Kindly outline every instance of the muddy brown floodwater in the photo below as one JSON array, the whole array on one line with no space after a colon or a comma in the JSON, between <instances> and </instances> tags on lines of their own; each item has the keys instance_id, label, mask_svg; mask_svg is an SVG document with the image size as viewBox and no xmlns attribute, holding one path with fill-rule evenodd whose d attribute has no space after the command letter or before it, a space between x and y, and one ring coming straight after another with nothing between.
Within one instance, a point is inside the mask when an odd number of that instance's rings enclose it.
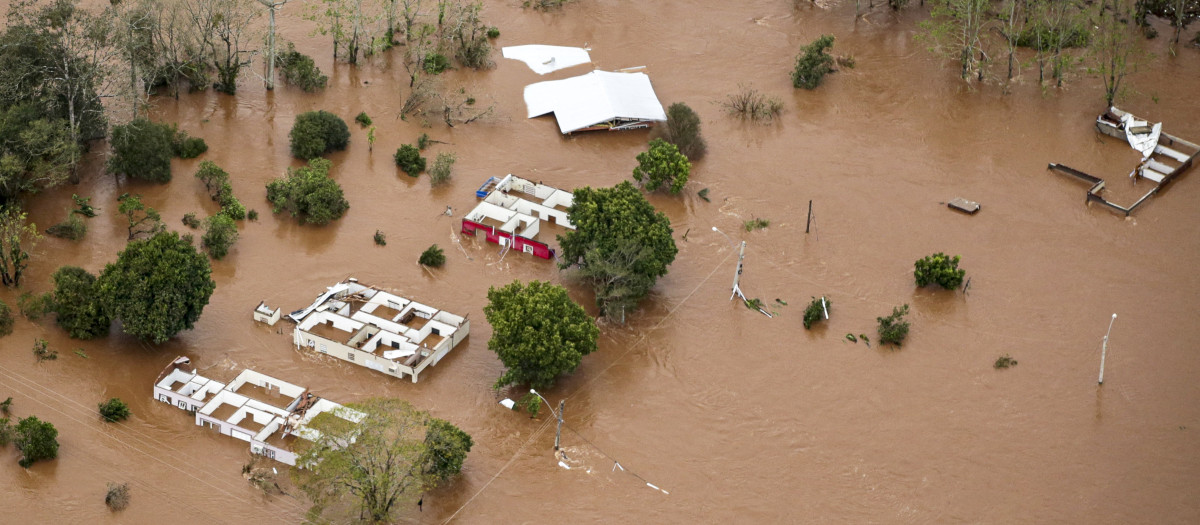
<instances>
[{"instance_id":1,"label":"muddy brown floodwater","mask_svg":"<svg viewBox=\"0 0 1200 525\"><path fill-rule=\"evenodd\" d=\"M60 458L22 471L8 448L0 474L5 523L302 521L303 499L261 496L242 479L246 444L199 429L185 414L151 399L151 382L168 360L183 353L213 376L250 367L347 403L373 396L398 396L467 430L477 442L457 483L424 496L424 510L405 509L401 520L426 523L699 522L1200 522L1200 355L1200 235L1195 224L1200 178L1193 172L1127 219L1084 203L1084 185L1045 170L1047 162L1062 162L1108 179L1117 201L1128 205L1139 191L1125 176L1138 159L1133 149L1094 133L1091 120L1103 109L1100 81L1077 73L1064 89L1041 92L1029 67L1007 96L994 86L966 90L950 65L930 56L914 38L922 11L877 12L855 22L851 0L793 9L791 1L642 2L581 0L554 14L531 13L512 1L486 3L485 18L502 30L497 46L534 43L591 46L595 66L606 70L645 65L663 105L685 101L701 115L709 148L683 197L649 197L672 220L680 254L627 327L602 324L601 348L545 397L567 400L564 444L571 470L557 466L550 420L504 411L490 387L502 367L487 347L486 290L514 279L563 281L592 312L589 294L546 262L458 236L457 222L475 202L473 191L488 176L512 173L563 188L609 186L626 179L649 135L645 131L560 137L552 118L525 120L521 88L543 78L495 53L495 69L451 75L498 109L496 119L450 129L398 120L403 72L385 59L356 69L332 63L328 43L299 18L302 4L284 7L280 30L332 76L328 90L311 96L285 86L269 94L248 74L235 98L208 92L154 100L154 115L208 141L205 156L230 171L237 196L263 218L245 223L231 256L212 265L217 289L196 328L155 349L117 333L98 341L70 341L51 319L18 322L16 333L0 340L0 396L14 396L17 415L37 414L60 428ZM348 275L472 318L471 338L415 384L294 350L288 334L253 323L249 313L260 300L289 312ZM118 181L101 173L99 147L81 182L31 199L32 218L41 227L60 221L72 193L90 195L101 210L82 243L47 238L37 247L24 289L46 291L52 270L66 263L98 272L125 245L115 197L137 191L178 231L182 214L216 212L193 175L198 161L174 161L175 180L165 186ZM364 110L376 120L379 154L367 151L365 131L353 124L351 147L331 158L352 207L343 219L320 229L269 213L263 184L296 163L287 152L287 135L296 113L325 108L347 119ZM1200 51L1185 48L1172 58L1163 37L1148 43L1156 57L1130 80L1134 93L1122 106L1185 138L1200 140ZM398 173L390 154L423 131L459 156L452 185L438 189ZM854 54L858 67L832 75L817 91L793 91L787 75L798 47L824 32L837 35L836 52ZM972 284L967 296L913 287L912 261L937 250L961 255ZM748 125L723 115L716 102L745 82L785 100L786 112L778 125ZM874 334L875 318L906 302L912 306L912 332L901 351L847 342L847 332ZM727 299L737 254L713 226L748 245L743 288L781 314L772 320ZM118 426L98 422L95 403L113 395L131 401L134 417ZM823 294L832 301L832 319L806 332L799 321L807 298ZM131 508L111 515L102 502L106 482L131 482ZM446 247L447 267L426 273L414 261L433 242ZM1115 311L1105 386L1096 386L1101 337ZM950 212L942 203L958 195L983 203L976 217ZM38 336L59 350L59 360L36 364L29 348ZM741 223L755 216L771 220L767 230L745 233ZM670 494L662 494L618 469L606 454ZM991 365L1003 353L1020 360L1014 369L995 371ZM805 211L813 199L816 231L805 235ZM386 248L370 242L376 228L388 234ZM563 79L589 70L579 66L548 76ZM15 305L17 291L2 290L0 299ZM707 186L711 204L694 195Z\"/></svg>"}]
</instances>

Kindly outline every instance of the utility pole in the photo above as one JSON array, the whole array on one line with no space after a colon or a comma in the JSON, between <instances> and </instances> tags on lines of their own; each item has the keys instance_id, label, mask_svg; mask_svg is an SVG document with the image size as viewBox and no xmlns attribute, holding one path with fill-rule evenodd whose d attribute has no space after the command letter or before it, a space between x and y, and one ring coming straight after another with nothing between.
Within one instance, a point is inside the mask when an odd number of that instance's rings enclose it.
<instances>
[{"instance_id":1,"label":"utility pole","mask_svg":"<svg viewBox=\"0 0 1200 525\"><path fill-rule=\"evenodd\" d=\"M560 401L558 412L558 418L555 442L554 448L557 452L560 448L561 429L563 424L563 412L565 405L565 399Z\"/></svg>"},{"instance_id":2,"label":"utility pole","mask_svg":"<svg viewBox=\"0 0 1200 525\"><path fill-rule=\"evenodd\" d=\"M812 201L810 198L808 206L808 213L806 223L806 234L809 233L812 219Z\"/></svg>"},{"instance_id":3,"label":"utility pole","mask_svg":"<svg viewBox=\"0 0 1200 525\"><path fill-rule=\"evenodd\" d=\"M1114 313L1110 321L1110 325L1106 334L1103 339L1102 346L1102 356L1098 381L1098 385L1103 385L1107 342L1111 333L1111 329L1117 317L1117 313Z\"/></svg>"},{"instance_id":4,"label":"utility pole","mask_svg":"<svg viewBox=\"0 0 1200 525\"><path fill-rule=\"evenodd\" d=\"M739 287L740 275L742 274L744 255L746 245L746 241L742 241L741 244L738 263L736 267L735 275L733 280L732 291L730 299L731 301L735 296L742 295Z\"/></svg>"},{"instance_id":5,"label":"utility pole","mask_svg":"<svg viewBox=\"0 0 1200 525\"><path fill-rule=\"evenodd\" d=\"M268 8L269 12L268 55L266 62L266 75L265 86L267 90L273 90L275 86L276 31L275 15L278 8L286 4L289 0L273 1L275 0L258 0L260 4Z\"/></svg>"}]
</instances>

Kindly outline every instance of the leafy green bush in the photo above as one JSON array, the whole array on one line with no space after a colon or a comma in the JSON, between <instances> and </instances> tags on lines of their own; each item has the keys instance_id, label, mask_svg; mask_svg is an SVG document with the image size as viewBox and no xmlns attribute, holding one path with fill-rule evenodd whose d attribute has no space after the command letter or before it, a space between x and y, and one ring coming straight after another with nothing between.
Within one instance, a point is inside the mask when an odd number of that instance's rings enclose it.
<instances>
[{"instance_id":1,"label":"leafy green bush","mask_svg":"<svg viewBox=\"0 0 1200 525\"><path fill-rule=\"evenodd\" d=\"M770 221L767 219L759 218L755 218L744 222L743 226L744 226L745 231L749 232L757 230L766 228L770 225Z\"/></svg>"},{"instance_id":2,"label":"leafy green bush","mask_svg":"<svg viewBox=\"0 0 1200 525\"><path fill-rule=\"evenodd\" d=\"M439 53L430 52L424 57L423 68L426 73L433 75L440 74L450 67L450 62L447 57Z\"/></svg>"},{"instance_id":3,"label":"leafy green bush","mask_svg":"<svg viewBox=\"0 0 1200 525\"><path fill-rule=\"evenodd\" d=\"M207 228L201 239L202 245L209 253L212 258L218 260L222 259L237 240L239 236L234 220L227 215L220 213L206 219Z\"/></svg>"},{"instance_id":4,"label":"leafy green bush","mask_svg":"<svg viewBox=\"0 0 1200 525\"><path fill-rule=\"evenodd\" d=\"M806 329L810 329L812 324L821 320L824 318L824 312L831 309L831 303L828 299L812 297L813 299L803 312L803 324ZM824 304L821 303L824 299Z\"/></svg>"},{"instance_id":5,"label":"leafy green bush","mask_svg":"<svg viewBox=\"0 0 1200 525\"><path fill-rule=\"evenodd\" d=\"M886 317L878 317L878 333L881 344L893 344L899 347L908 334L910 325L903 317L909 313L909 305L906 304L901 307L894 307L891 315Z\"/></svg>"},{"instance_id":6,"label":"leafy green bush","mask_svg":"<svg viewBox=\"0 0 1200 525\"><path fill-rule=\"evenodd\" d=\"M449 182L451 178L453 165L456 160L456 154L449 152L442 152L437 155L432 166L429 171L430 175L430 182L432 186L437 186L445 184Z\"/></svg>"},{"instance_id":7,"label":"leafy green bush","mask_svg":"<svg viewBox=\"0 0 1200 525\"><path fill-rule=\"evenodd\" d=\"M425 439L425 449L420 461L422 468L422 472L431 486L438 486L461 472L462 464L473 445L471 436L454 425L444 420L434 418L427 424Z\"/></svg>"},{"instance_id":8,"label":"leafy green bush","mask_svg":"<svg viewBox=\"0 0 1200 525\"><path fill-rule=\"evenodd\" d=\"M515 282L502 287L491 287L488 292L489 303L484 307L485 318L494 330L487 346L497 354L506 369L494 386L498 388L507 385L527 385L536 389L551 388L559 376L575 371L584 356L596 351L599 331L593 318L589 316L582 306L573 301L563 286L541 281Z\"/></svg>"},{"instance_id":9,"label":"leafy green bush","mask_svg":"<svg viewBox=\"0 0 1200 525\"><path fill-rule=\"evenodd\" d=\"M491 39L497 38L501 35L500 31L497 27L493 26L487 30L487 34L488 38L493 38Z\"/></svg>"},{"instance_id":10,"label":"leafy green bush","mask_svg":"<svg viewBox=\"0 0 1200 525\"><path fill-rule=\"evenodd\" d=\"M159 182L167 182L171 180L171 159L174 154L174 141L176 134L172 126L162 123L156 123L140 118L127 124L114 126L110 143L111 153L107 163L108 172L133 178Z\"/></svg>"},{"instance_id":11,"label":"leafy green bush","mask_svg":"<svg viewBox=\"0 0 1200 525\"><path fill-rule=\"evenodd\" d=\"M673 103L667 110L667 120L663 137L666 141L677 146L678 150L690 160L698 160L706 153L706 144L701 134L701 119L690 107L683 103Z\"/></svg>"},{"instance_id":12,"label":"leafy green bush","mask_svg":"<svg viewBox=\"0 0 1200 525\"><path fill-rule=\"evenodd\" d=\"M293 43L288 43L286 51L277 55L276 63L278 67L282 69L284 74L284 79L288 84L296 86L307 92L313 92L326 87L328 77L322 74L312 58L296 51Z\"/></svg>"},{"instance_id":13,"label":"leafy green bush","mask_svg":"<svg viewBox=\"0 0 1200 525\"><path fill-rule=\"evenodd\" d=\"M188 213L184 215L182 221L184 225L192 229L196 229L201 225L201 221L197 217L196 213Z\"/></svg>"},{"instance_id":14,"label":"leafy green bush","mask_svg":"<svg viewBox=\"0 0 1200 525\"><path fill-rule=\"evenodd\" d=\"M128 506L130 498L129 483L109 483L106 494L105 502L108 507L113 510L123 510Z\"/></svg>"},{"instance_id":15,"label":"leafy green bush","mask_svg":"<svg viewBox=\"0 0 1200 525\"><path fill-rule=\"evenodd\" d=\"M417 140L417 147L420 151L424 151L428 147L430 140L428 134L422 133Z\"/></svg>"},{"instance_id":16,"label":"leafy green bush","mask_svg":"<svg viewBox=\"0 0 1200 525\"><path fill-rule=\"evenodd\" d=\"M27 468L37 461L57 458L58 444L57 440L58 432L51 423L40 421L35 415L20 420L14 431L14 443L22 455L18 463L22 468Z\"/></svg>"},{"instance_id":17,"label":"leafy green bush","mask_svg":"<svg viewBox=\"0 0 1200 525\"><path fill-rule=\"evenodd\" d=\"M115 422L125 420L132 414L127 404L120 399L115 397L98 404L99 412L104 420L110 422Z\"/></svg>"},{"instance_id":18,"label":"leafy green bush","mask_svg":"<svg viewBox=\"0 0 1200 525\"><path fill-rule=\"evenodd\" d=\"M420 155L420 151L418 148L408 144L403 144L395 153L394 158L397 165L400 169L410 176L415 177L425 170L426 164L426 159Z\"/></svg>"},{"instance_id":19,"label":"leafy green bush","mask_svg":"<svg viewBox=\"0 0 1200 525\"><path fill-rule=\"evenodd\" d=\"M321 225L326 224L341 217L349 207L339 184L328 176L332 163L326 159L317 158L309 161L308 165L297 169L289 169L284 177L273 180L267 184L267 198L272 203L274 212L286 211L295 217L301 217L304 222Z\"/></svg>"},{"instance_id":20,"label":"leafy green bush","mask_svg":"<svg viewBox=\"0 0 1200 525\"><path fill-rule=\"evenodd\" d=\"M109 316L103 309L102 301L96 286L97 277L82 268L73 266L62 266L56 270L52 276L55 286L50 299L48 309L56 314L56 321L59 326L68 332L69 336L76 339L90 339L106 336L109 332L111 321Z\"/></svg>"},{"instance_id":21,"label":"leafy green bush","mask_svg":"<svg viewBox=\"0 0 1200 525\"><path fill-rule=\"evenodd\" d=\"M57 350L48 348L48 342L44 339L39 338L35 340L34 345L32 350L38 362L50 360L56 360L58 356Z\"/></svg>"},{"instance_id":22,"label":"leafy green bush","mask_svg":"<svg viewBox=\"0 0 1200 525\"><path fill-rule=\"evenodd\" d=\"M50 293L39 294L30 292L24 292L18 298L18 309L26 318L34 321L38 320L48 312L50 311L51 301Z\"/></svg>"},{"instance_id":23,"label":"leafy green bush","mask_svg":"<svg viewBox=\"0 0 1200 525\"><path fill-rule=\"evenodd\" d=\"M12 334L15 322L11 309L7 304L0 300L0 337Z\"/></svg>"},{"instance_id":24,"label":"leafy green bush","mask_svg":"<svg viewBox=\"0 0 1200 525\"><path fill-rule=\"evenodd\" d=\"M1010 356L1006 354L1000 357L995 361L994 366L995 369L1006 369L1012 366L1016 366L1018 362Z\"/></svg>"},{"instance_id":25,"label":"leafy green bush","mask_svg":"<svg viewBox=\"0 0 1200 525\"><path fill-rule=\"evenodd\" d=\"M419 264L429 267L440 267L444 265L446 259L443 250L435 244L425 250L419 257Z\"/></svg>"},{"instance_id":26,"label":"leafy green bush","mask_svg":"<svg viewBox=\"0 0 1200 525\"><path fill-rule=\"evenodd\" d=\"M48 228L45 232L49 235L74 241L81 240L86 235L87 227L83 220L74 211L69 211L67 219Z\"/></svg>"},{"instance_id":27,"label":"leafy green bush","mask_svg":"<svg viewBox=\"0 0 1200 525\"><path fill-rule=\"evenodd\" d=\"M90 205L90 201L91 197L81 197L76 194L72 194L72 199L75 205L74 212L85 217L96 217L95 208Z\"/></svg>"},{"instance_id":28,"label":"leafy green bush","mask_svg":"<svg viewBox=\"0 0 1200 525\"><path fill-rule=\"evenodd\" d=\"M380 230L376 230L373 239L375 244L382 246L386 246L386 237L384 233Z\"/></svg>"},{"instance_id":29,"label":"leafy green bush","mask_svg":"<svg viewBox=\"0 0 1200 525\"><path fill-rule=\"evenodd\" d=\"M957 289L962 283L966 271L958 268L959 256L950 257L939 252L916 261L914 274L917 286L922 287L935 283L946 289Z\"/></svg>"},{"instance_id":30,"label":"leafy green bush","mask_svg":"<svg viewBox=\"0 0 1200 525\"><path fill-rule=\"evenodd\" d=\"M362 128L363 127L371 126L373 122L371 118L364 112L360 112L355 118L355 122L359 124Z\"/></svg>"},{"instance_id":31,"label":"leafy green bush","mask_svg":"<svg viewBox=\"0 0 1200 525\"><path fill-rule=\"evenodd\" d=\"M350 133L344 121L335 114L321 110L303 113L298 116L289 135L291 152L294 157L307 160L315 158L335 150L344 150L348 144L350 137Z\"/></svg>"},{"instance_id":32,"label":"leafy green bush","mask_svg":"<svg viewBox=\"0 0 1200 525\"><path fill-rule=\"evenodd\" d=\"M691 164L687 157L681 153L675 145L660 139L653 139L649 144L649 150L636 156L639 164L633 171L633 178L647 190L654 191L664 187L670 194L678 194L687 183L690 172Z\"/></svg>"},{"instance_id":33,"label":"leafy green bush","mask_svg":"<svg viewBox=\"0 0 1200 525\"><path fill-rule=\"evenodd\" d=\"M251 221L257 221L259 217L259 213L255 209L251 209L247 214L247 218Z\"/></svg>"},{"instance_id":34,"label":"leafy green bush","mask_svg":"<svg viewBox=\"0 0 1200 525\"><path fill-rule=\"evenodd\" d=\"M833 44L835 38L831 35L823 35L802 49L800 55L798 55L795 67L792 73L792 80L795 88L815 89L826 74L833 72L834 59L826 52Z\"/></svg>"},{"instance_id":35,"label":"leafy green bush","mask_svg":"<svg viewBox=\"0 0 1200 525\"><path fill-rule=\"evenodd\" d=\"M201 138L188 136L187 132L181 131L176 131L173 146L173 153L177 156L184 159L189 159L197 157L207 151L208 147L205 141Z\"/></svg>"}]
</instances>

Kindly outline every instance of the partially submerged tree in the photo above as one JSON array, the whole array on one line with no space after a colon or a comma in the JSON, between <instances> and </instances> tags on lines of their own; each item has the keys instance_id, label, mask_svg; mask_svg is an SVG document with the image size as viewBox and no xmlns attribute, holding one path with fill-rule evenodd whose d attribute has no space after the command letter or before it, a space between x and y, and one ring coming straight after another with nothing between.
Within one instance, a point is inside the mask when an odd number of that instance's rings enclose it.
<instances>
[{"instance_id":1,"label":"partially submerged tree","mask_svg":"<svg viewBox=\"0 0 1200 525\"><path fill-rule=\"evenodd\" d=\"M922 287L935 283L945 289L957 289L962 283L966 271L957 267L961 257L957 256L949 257L943 253L939 252L915 261L914 275L917 286Z\"/></svg>"},{"instance_id":2,"label":"partially submerged tree","mask_svg":"<svg viewBox=\"0 0 1200 525\"><path fill-rule=\"evenodd\" d=\"M418 263L423 266L438 268L442 267L445 263L446 258L442 249L435 244L434 244L421 253Z\"/></svg>"},{"instance_id":3,"label":"partially submerged tree","mask_svg":"<svg viewBox=\"0 0 1200 525\"><path fill-rule=\"evenodd\" d=\"M118 199L119 203L118 211L127 218L128 240L132 240L140 236L153 236L166 230L166 226L162 221L159 213L153 208L145 205L138 194L123 194Z\"/></svg>"},{"instance_id":4,"label":"partially submerged tree","mask_svg":"<svg viewBox=\"0 0 1200 525\"><path fill-rule=\"evenodd\" d=\"M626 308L636 303L649 292L657 278L665 275L678 250L674 243L670 221L664 214L655 210L638 189L627 181L612 188L594 189L587 187L574 190L574 203L569 212L569 219L577 228L557 238L563 253L560 268L579 266L586 281L593 286L601 312L611 320L624 320ZM620 268L598 264L598 260L620 265ZM593 264L599 268L588 269Z\"/></svg>"},{"instance_id":5,"label":"partially submerged tree","mask_svg":"<svg viewBox=\"0 0 1200 525\"><path fill-rule=\"evenodd\" d=\"M835 71L833 67L835 59L826 51L834 45L834 35L823 35L802 48L791 75L794 88L814 89L819 85L825 75Z\"/></svg>"},{"instance_id":6,"label":"partially submerged tree","mask_svg":"<svg viewBox=\"0 0 1200 525\"><path fill-rule=\"evenodd\" d=\"M155 123L145 119L137 119L127 124L115 126L110 144L112 151L107 163L107 172L127 177L158 182L168 182L172 179L171 160L174 154L175 131L170 125L163 123Z\"/></svg>"},{"instance_id":7,"label":"partially submerged tree","mask_svg":"<svg viewBox=\"0 0 1200 525\"><path fill-rule=\"evenodd\" d=\"M989 0L930 0L931 8L931 19L921 24L924 32L923 36L932 44L930 50L939 55L957 60L959 64L961 79L969 81L974 74L979 80L983 80L984 62L987 57L983 47L984 43L982 38L988 19Z\"/></svg>"},{"instance_id":8,"label":"partially submerged tree","mask_svg":"<svg viewBox=\"0 0 1200 525\"><path fill-rule=\"evenodd\" d=\"M206 230L202 238L202 244L213 259L219 260L223 258L238 239L239 235L233 219L224 214L217 214L206 219Z\"/></svg>"},{"instance_id":9,"label":"partially submerged tree","mask_svg":"<svg viewBox=\"0 0 1200 525\"><path fill-rule=\"evenodd\" d=\"M104 420L108 422L117 422L127 419L131 414L131 410L125 402L118 398L114 397L104 402L98 404L99 413Z\"/></svg>"},{"instance_id":10,"label":"partially submerged tree","mask_svg":"<svg viewBox=\"0 0 1200 525\"><path fill-rule=\"evenodd\" d=\"M14 429L13 438L14 443L22 456L18 462L22 467L27 468L37 461L56 459L59 445L57 441L58 432L52 423L42 421L34 416L21 419Z\"/></svg>"},{"instance_id":11,"label":"partially submerged tree","mask_svg":"<svg viewBox=\"0 0 1200 525\"><path fill-rule=\"evenodd\" d=\"M748 85L739 85L739 91L729 95L719 104L728 114L755 122L766 123L772 122L781 115L783 108L783 102L777 97L767 95Z\"/></svg>"},{"instance_id":12,"label":"partially submerged tree","mask_svg":"<svg viewBox=\"0 0 1200 525\"><path fill-rule=\"evenodd\" d=\"M410 144L404 144L399 147L394 155L394 159L398 167L409 176L416 177L426 168L426 159L422 157L418 148Z\"/></svg>"},{"instance_id":13,"label":"partially submerged tree","mask_svg":"<svg viewBox=\"0 0 1200 525\"><path fill-rule=\"evenodd\" d=\"M689 106L681 102L671 104L667 110L667 122L663 130L663 139L674 145L690 160L698 160L706 153L706 144L701 133L701 119Z\"/></svg>"},{"instance_id":14,"label":"partially submerged tree","mask_svg":"<svg viewBox=\"0 0 1200 525\"><path fill-rule=\"evenodd\" d=\"M284 79L287 83L300 88L306 92L314 92L326 87L328 80L328 76L324 75L311 57L295 50L294 44L289 42L286 51L276 57L278 66L283 70Z\"/></svg>"},{"instance_id":15,"label":"partially submerged tree","mask_svg":"<svg viewBox=\"0 0 1200 525\"><path fill-rule=\"evenodd\" d=\"M193 328L215 288L208 259L197 251L190 236L181 236L174 232L164 232L146 240L131 241L118 256L117 261L106 265L96 284L105 312L114 319L120 320L125 333L156 344L166 341L182 330Z\"/></svg>"},{"instance_id":16,"label":"partially submerged tree","mask_svg":"<svg viewBox=\"0 0 1200 525\"><path fill-rule=\"evenodd\" d=\"M24 271L28 267L29 253L41 238L35 224L27 222L27 214L15 205L0 206L0 283L5 286L16 287L20 285L20 280Z\"/></svg>"},{"instance_id":17,"label":"partially submerged tree","mask_svg":"<svg viewBox=\"0 0 1200 525\"><path fill-rule=\"evenodd\" d=\"M894 307L892 314L886 317L877 317L879 339L881 344L893 344L899 348L909 332L910 324L903 317L909 313L909 305L905 304L901 307Z\"/></svg>"},{"instance_id":18,"label":"partially submerged tree","mask_svg":"<svg viewBox=\"0 0 1200 525\"><path fill-rule=\"evenodd\" d=\"M70 337L78 339L90 339L106 336L109 332L111 321L109 316L104 310L101 298L96 284L97 278L82 268L73 266L63 266L54 272L53 279L55 287L51 295L49 309L56 313L56 323L69 333Z\"/></svg>"},{"instance_id":19,"label":"partially submerged tree","mask_svg":"<svg viewBox=\"0 0 1200 525\"><path fill-rule=\"evenodd\" d=\"M289 135L291 152L294 157L307 160L315 158L335 150L343 150L347 147L350 137L350 132L344 120L332 113L322 110L303 113L298 115Z\"/></svg>"},{"instance_id":20,"label":"partially submerged tree","mask_svg":"<svg viewBox=\"0 0 1200 525\"><path fill-rule=\"evenodd\" d=\"M508 385L527 385L539 389L552 387L558 376L575 371L583 357L596 349L599 330L583 308L572 300L563 287L542 281L532 281L527 284L516 281L500 288L490 287L488 294L489 303L483 310L494 332L487 346L498 355L506 370L495 383L496 388Z\"/></svg>"},{"instance_id":21,"label":"partially submerged tree","mask_svg":"<svg viewBox=\"0 0 1200 525\"><path fill-rule=\"evenodd\" d=\"M432 166L429 170L430 182L431 186L439 186L449 183L451 178L453 165L456 160L456 155L451 152L440 152L436 157Z\"/></svg>"},{"instance_id":22,"label":"partially submerged tree","mask_svg":"<svg viewBox=\"0 0 1200 525\"><path fill-rule=\"evenodd\" d=\"M691 164L686 156L679 152L678 148L673 144L660 139L653 139L649 144L648 151L638 154L637 158L639 165L633 169L633 178L647 190L654 191L661 188L673 195L678 194L686 184L690 175Z\"/></svg>"},{"instance_id":23,"label":"partially submerged tree","mask_svg":"<svg viewBox=\"0 0 1200 525\"><path fill-rule=\"evenodd\" d=\"M257 51L252 47L258 39L252 23L261 13L251 0L183 0L183 6L199 38L199 47L209 66L218 74L213 86L218 91L232 95L236 93L238 78L242 69L249 65Z\"/></svg>"},{"instance_id":24,"label":"partially submerged tree","mask_svg":"<svg viewBox=\"0 0 1200 525\"><path fill-rule=\"evenodd\" d=\"M25 194L30 194L62 184L68 180L78 161L80 154L80 145L72 139L69 122L65 119L53 117L33 102L25 102L5 108L0 104L0 204L11 201ZM0 38L0 47L4 42Z\"/></svg>"},{"instance_id":25,"label":"partially submerged tree","mask_svg":"<svg viewBox=\"0 0 1200 525\"><path fill-rule=\"evenodd\" d=\"M1134 18L1134 8L1130 0L1101 0L1096 9L1096 27L1090 50L1091 69L1102 78L1105 90L1105 101L1110 107L1124 92L1123 82L1126 76L1136 71L1141 53Z\"/></svg>"},{"instance_id":26,"label":"partially submerged tree","mask_svg":"<svg viewBox=\"0 0 1200 525\"><path fill-rule=\"evenodd\" d=\"M309 516L345 523L357 518L373 522L390 522L398 510L416 500L423 491L431 489L461 468L462 459L471 446L470 438L453 426L429 417L401 399L371 399L351 405L339 412L319 414L308 426L320 433L302 450L296 463L308 466L293 471L299 485L313 503Z\"/></svg>"},{"instance_id":27,"label":"partially submerged tree","mask_svg":"<svg viewBox=\"0 0 1200 525\"><path fill-rule=\"evenodd\" d=\"M0 337L6 336L11 334L13 330L15 322L11 309L7 304L0 300Z\"/></svg>"},{"instance_id":28,"label":"partially submerged tree","mask_svg":"<svg viewBox=\"0 0 1200 525\"><path fill-rule=\"evenodd\" d=\"M349 204L345 199L341 186L328 175L332 164L328 159L316 158L309 161L308 165L300 168L289 168L285 177L275 179L267 184L267 199L272 203L274 213L285 211L307 223L323 225L339 218L348 210Z\"/></svg>"}]
</instances>

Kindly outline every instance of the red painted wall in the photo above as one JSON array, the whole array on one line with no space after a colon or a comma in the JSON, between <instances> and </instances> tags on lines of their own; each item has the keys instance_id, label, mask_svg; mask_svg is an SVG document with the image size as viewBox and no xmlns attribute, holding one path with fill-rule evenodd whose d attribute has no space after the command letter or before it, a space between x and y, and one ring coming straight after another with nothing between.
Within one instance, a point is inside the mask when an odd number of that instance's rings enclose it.
<instances>
[{"instance_id":1,"label":"red painted wall","mask_svg":"<svg viewBox=\"0 0 1200 525\"><path fill-rule=\"evenodd\" d=\"M495 230L493 227L488 226L464 219L462 219L461 234L476 236L476 233L482 232L488 242L499 244L499 238L502 237L510 239L512 243L512 249L523 252L526 246L532 247L533 255L545 259L550 259L554 257L554 250L551 250L548 245L540 242L517 235L512 235L505 232Z\"/></svg>"}]
</instances>

